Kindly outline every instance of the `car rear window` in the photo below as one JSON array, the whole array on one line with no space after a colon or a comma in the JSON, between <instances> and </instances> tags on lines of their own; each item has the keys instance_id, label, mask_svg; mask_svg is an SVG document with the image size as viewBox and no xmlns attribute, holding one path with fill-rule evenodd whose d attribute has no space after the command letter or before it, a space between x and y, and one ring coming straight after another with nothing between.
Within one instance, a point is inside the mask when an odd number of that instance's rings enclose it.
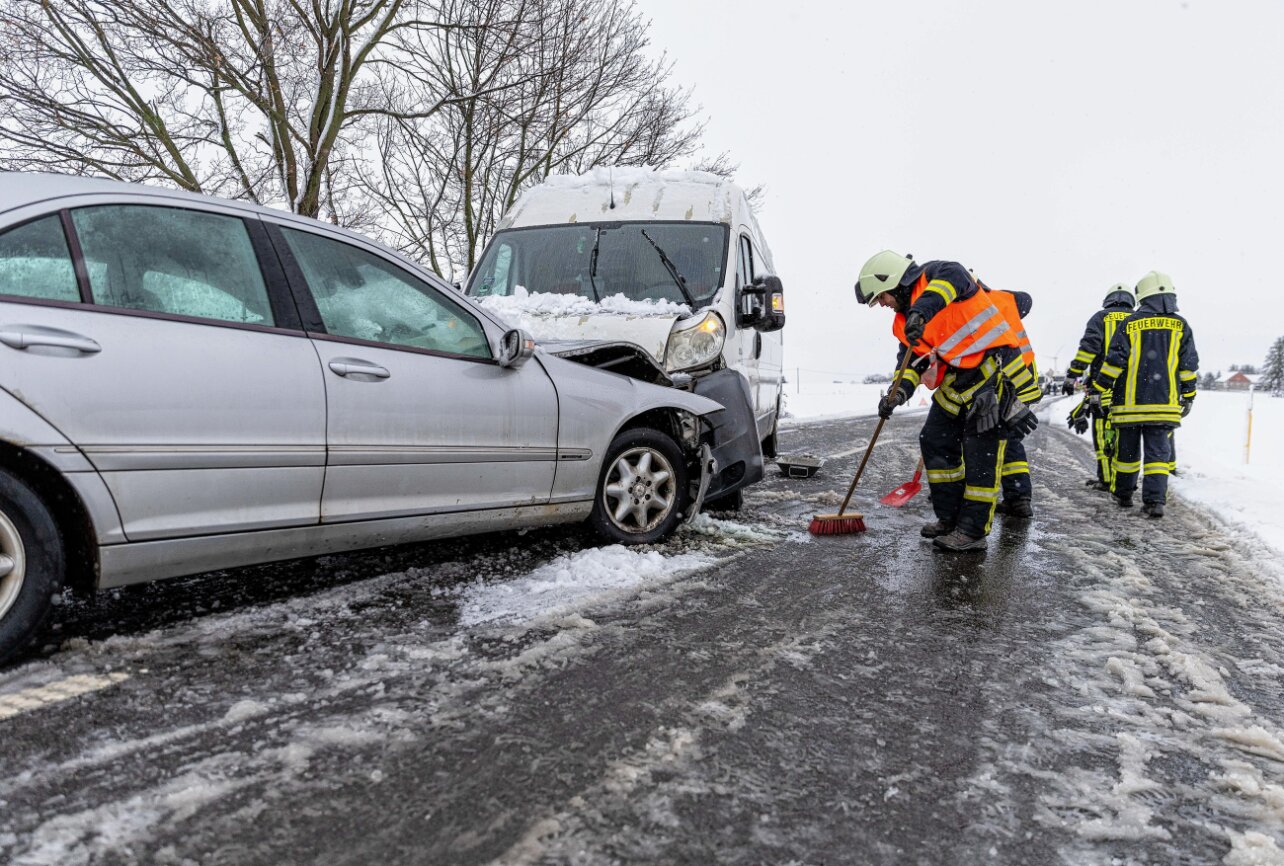
<instances>
[{"instance_id":1,"label":"car rear window","mask_svg":"<svg viewBox=\"0 0 1284 866\"><path fill-rule=\"evenodd\" d=\"M185 209L152 206L112 205L78 209L71 213L86 263L95 304L256 325L274 325L268 294L247 229L240 218Z\"/></svg>"},{"instance_id":2,"label":"car rear window","mask_svg":"<svg viewBox=\"0 0 1284 866\"><path fill-rule=\"evenodd\" d=\"M29 298L75 302L80 300L73 264L59 215L51 215L19 226L0 234L0 294Z\"/></svg>"}]
</instances>

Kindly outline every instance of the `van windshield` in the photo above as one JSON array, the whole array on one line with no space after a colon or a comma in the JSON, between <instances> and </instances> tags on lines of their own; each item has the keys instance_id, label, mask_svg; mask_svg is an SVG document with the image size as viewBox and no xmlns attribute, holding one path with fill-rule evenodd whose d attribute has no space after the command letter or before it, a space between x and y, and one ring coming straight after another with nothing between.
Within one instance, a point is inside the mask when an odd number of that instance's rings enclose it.
<instances>
[{"instance_id":1,"label":"van windshield","mask_svg":"<svg viewBox=\"0 0 1284 866\"><path fill-rule=\"evenodd\" d=\"M474 297L506 296L521 292L576 296L592 301L622 294L627 300L671 302L698 308L710 304L723 282L728 236L727 226L715 223L669 222L615 222L611 223L578 223L548 227L511 229L500 232L493 238L472 278L467 292ZM684 283L685 293L665 263L665 257Z\"/></svg>"}]
</instances>

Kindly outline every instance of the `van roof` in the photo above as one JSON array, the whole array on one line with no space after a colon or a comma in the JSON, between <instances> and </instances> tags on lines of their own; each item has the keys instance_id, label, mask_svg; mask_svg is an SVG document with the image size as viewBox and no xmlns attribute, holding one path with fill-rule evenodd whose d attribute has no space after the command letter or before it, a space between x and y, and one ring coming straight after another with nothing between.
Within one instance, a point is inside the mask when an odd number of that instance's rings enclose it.
<instances>
[{"instance_id":1,"label":"van roof","mask_svg":"<svg viewBox=\"0 0 1284 866\"><path fill-rule=\"evenodd\" d=\"M641 167L597 167L582 175L555 175L525 192L497 228L585 222L644 220L717 222L728 224L751 221L752 217L743 190L731 181L709 172L664 170Z\"/></svg>"}]
</instances>

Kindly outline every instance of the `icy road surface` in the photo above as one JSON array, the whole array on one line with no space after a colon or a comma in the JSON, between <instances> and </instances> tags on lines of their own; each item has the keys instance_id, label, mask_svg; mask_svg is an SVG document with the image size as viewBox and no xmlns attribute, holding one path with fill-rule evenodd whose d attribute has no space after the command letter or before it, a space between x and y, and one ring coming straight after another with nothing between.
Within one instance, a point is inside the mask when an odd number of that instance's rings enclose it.
<instances>
[{"instance_id":1,"label":"icy road surface","mask_svg":"<svg viewBox=\"0 0 1284 866\"><path fill-rule=\"evenodd\" d=\"M791 428L783 447L837 457L813 480L768 479L734 520L707 520L655 550L584 549L592 538L572 529L490 537L243 570L116 593L66 610L60 650L0 673L0 862L11 864L731 864L946 863L1065 864L1284 864L1284 611L1277 557L1180 502L1158 523L1124 512L1082 487L1090 466L1082 444L1059 431L1039 432L1031 444L1038 514L1032 525L997 528L986 558L946 558L916 535L929 513L924 494L900 512L870 504L913 471L916 418L894 418L857 498L871 526L867 534L813 540L803 532L812 512L832 511L873 425L867 418Z\"/></svg>"}]
</instances>

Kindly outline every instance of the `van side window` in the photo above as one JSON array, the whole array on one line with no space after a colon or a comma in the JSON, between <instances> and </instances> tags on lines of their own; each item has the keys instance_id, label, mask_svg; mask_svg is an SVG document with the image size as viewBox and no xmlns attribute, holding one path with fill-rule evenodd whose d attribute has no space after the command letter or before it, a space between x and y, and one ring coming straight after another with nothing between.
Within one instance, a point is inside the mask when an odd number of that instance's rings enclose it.
<instances>
[{"instance_id":1,"label":"van side window","mask_svg":"<svg viewBox=\"0 0 1284 866\"><path fill-rule=\"evenodd\" d=\"M72 210L72 220L82 248L94 303L114 307L249 324L272 326L274 321L264 280L246 227L241 218L181 208L135 205L102 205Z\"/></svg>"},{"instance_id":2,"label":"van side window","mask_svg":"<svg viewBox=\"0 0 1284 866\"><path fill-rule=\"evenodd\" d=\"M52 215L22 225L0 234L0 294L20 297L75 302L81 301L73 265L60 217Z\"/></svg>"},{"instance_id":3,"label":"van side window","mask_svg":"<svg viewBox=\"0 0 1284 866\"><path fill-rule=\"evenodd\" d=\"M741 284L742 286L751 284L756 276L751 242L748 236L742 235L740 238L740 268L742 277Z\"/></svg>"},{"instance_id":4,"label":"van side window","mask_svg":"<svg viewBox=\"0 0 1284 866\"><path fill-rule=\"evenodd\" d=\"M478 296L489 296L495 294L506 296L511 294L512 284L511 280L514 249L510 243L499 243L493 256L487 256L488 261L483 263L483 269L480 274L474 294Z\"/></svg>"}]
</instances>

